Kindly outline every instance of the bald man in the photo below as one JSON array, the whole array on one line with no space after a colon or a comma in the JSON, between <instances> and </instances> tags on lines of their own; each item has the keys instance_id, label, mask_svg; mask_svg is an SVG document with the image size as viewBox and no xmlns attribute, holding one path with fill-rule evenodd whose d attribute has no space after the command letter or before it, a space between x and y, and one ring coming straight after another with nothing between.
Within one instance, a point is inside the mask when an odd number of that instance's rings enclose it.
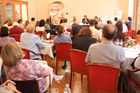
<instances>
[{"instance_id":1,"label":"bald man","mask_svg":"<svg viewBox=\"0 0 140 93\"><path fill-rule=\"evenodd\" d=\"M103 32L102 41L101 43L92 44L89 48L87 56L85 60L88 63L102 63L112 65L120 68L122 63L126 62L125 61L125 54L123 48L120 46L114 45L113 42L112 42L116 34L117 30L115 26L110 24L107 24L109 25L105 25L103 28Z\"/></svg>"}]
</instances>

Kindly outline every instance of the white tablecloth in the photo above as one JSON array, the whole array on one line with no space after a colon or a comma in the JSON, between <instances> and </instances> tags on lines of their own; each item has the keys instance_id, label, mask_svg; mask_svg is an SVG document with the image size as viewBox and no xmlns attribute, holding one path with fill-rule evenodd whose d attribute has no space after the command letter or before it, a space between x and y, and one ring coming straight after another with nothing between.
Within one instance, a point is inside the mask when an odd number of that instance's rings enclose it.
<instances>
[{"instance_id":1,"label":"white tablecloth","mask_svg":"<svg viewBox=\"0 0 140 93\"><path fill-rule=\"evenodd\" d=\"M132 48L124 48L125 52L126 59L126 63L125 66L126 64L125 69L131 68L131 65L134 60L138 55L140 52L139 50Z\"/></svg>"},{"instance_id":2,"label":"white tablecloth","mask_svg":"<svg viewBox=\"0 0 140 93\"><path fill-rule=\"evenodd\" d=\"M49 41L51 40L46 40L42 42L45 44L45 48L40 49L41 54L47 54L51 57L54 58L53 54L53 50L54 44Z\"/></svg>"}]
</instances>

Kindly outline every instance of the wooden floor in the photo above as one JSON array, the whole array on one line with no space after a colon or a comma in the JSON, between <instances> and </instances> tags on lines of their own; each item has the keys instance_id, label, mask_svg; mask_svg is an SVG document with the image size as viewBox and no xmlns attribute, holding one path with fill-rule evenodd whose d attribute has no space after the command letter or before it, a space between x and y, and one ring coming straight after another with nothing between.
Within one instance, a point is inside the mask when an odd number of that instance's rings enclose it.
<instances>
[{"instance_id":1,"label":"wooden floor","mask_svg":"<svg viewBox=\"0 0 140 93\"><path fill-rule=\"evenodd\" d=\"M67 68L65 70L61 68L63 66L64 62L59 62L59 66L58 75L64 75L64 77L60 82L60 84L57 84L54 80L52 86L51 85L51 89L55 88L59 89L59 93L64 93L64 91L65 85L70 83L70 63L69 63ZM73 77L72 87L71 91L73 92L71 93L88 93L87 76L83 76L83 81L81 81L81 75L76 73L75 73ZM49 57L47 57L47 59L48 65L54 69L54 73L55 73L55 69L56 63L55 59L53 59ZM139 91L138 89L136 93L140 93L140 89ZM119 91L118 93L120 93Z\"/></svg>"},{"instance_id":2,"label":"wooden floor","mask_svg":"<svg viewBox=\"0 0 140 93\"><path fill-rule=\"evenodd\" d=\"M65 70L61 68L63 66L64 62L60 62L59 65L58 75L64 75L64 77L60 82L60 84L56 84L56 83L54 80L51 88L58 88L59 89L59 93L63 93L65 86L65 85L70 83L70 63L69 63L67 68ZM88 93L87 80L87 76L83 76L83 81L81 81L81 75L76 73L75 73L73 77L72 87L71 91L73 92L71 93ZM56 64L55 59L54 59L47 57L47 61L49 66L51 66L54 70L54 74L55 72L55 66Z\"/></svg>"}]
</instances>

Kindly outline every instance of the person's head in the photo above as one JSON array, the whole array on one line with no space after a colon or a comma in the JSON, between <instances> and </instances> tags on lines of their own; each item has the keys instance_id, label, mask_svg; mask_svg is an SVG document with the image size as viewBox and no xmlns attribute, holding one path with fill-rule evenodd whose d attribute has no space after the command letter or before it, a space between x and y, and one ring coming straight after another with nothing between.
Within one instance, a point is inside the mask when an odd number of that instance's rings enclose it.
<instances>
[{"instance_id":1,"label":"person's head","mask_svg":"<svg viewBox=\"0 0 140 93\"><path fill-rule=\"evenodd\" d=\"M41 27L43 27L45 24L45 20L43 19L41 19L39 25Z\"/></svg>"},{"instance_id":2,"label":"person's head","mask_svg":"<svg viewBox=\"0 0 140 93\"><path fill-rule=\"evenodd\" d=\"M35 18L33 17L32 16L31 21L35 21Z\"/></svg>"},{"instance_id":3,"label":"person's head","mask_svg":"<svg viewBox=\"0 0 140 93\"><path fill-rule=\"evenodd\" d=\"M17 22L20 24L22 24L22 19L19 19Z\"/></svg>"},{"instance_id":4,"label":"person's head","mask_svg":"<svg viewBox=\"0 0 140 93\"><path fill-rule=\"evenodd\" d=\"M94 18L94 20L98 20L99 19L96 15Z\"/></svg>"},{"instance_id":5,"label":"person's head","mask_svg":"<svg viewBox=\"0 0 140 93\"><path fill-rule=\"evenodd\" d=\"M65 17L64 22L65 23L67 23L67 19Z\"/></svg>"},{"instance_id":6,"label":"person's head","mask_svg":"<svg viewBox=\"0 0 140 93\"><path fill-rule=\"evenodd\" d=\"M104 26L103 29L103 37L108 40L113 40L114 39L116 35L117 29L114 25L108 24Z\"/></svg>"},{"instance_id":7,"label":"person's head","mask_svg":"<svg viewBox=\"0 0 140 93\"><path fill-rule=\"evenodd\" d=\"M131 23L132 19L131 17L130 17L128 17L128 21L130 21Z\"/></svg>"},{"instance_id":8,"label":"person's head","mask_svg":"<svg viewBox=\"0 0 140 93\"><path fill-rule=\"evenodd\" d=\"M26 32L30 33L34 33L35 29L34 25L30 24L28 26L27 24L26 31Z\"/></svg>"},{"instance_id":9,"label":"person's head","mask_svg":"<svg viewBox=\"0 0 140 93\"><path fill-rule=\"evenodd\" d=\"M112 24L112 22L113 21L109 20L108 19L107 24Z\"/></svg>"},{"instance_id":10,"label":"person's head","mask_svg":"<svg viewBox=\"0 0 140 93\"><path fill-rule=\"evenodd\" d=\"M18 61L22 58L24 57L22 56L24 56L22 51L20 47L18 47L18 45L14 43L10 42L9 42L3 46L1 52L1 56L3 60L3 65L5 66L9 66L10 67L16 65Z\"/></svg>"},{"instance_id":11,"label":"person's head","mask_svg":"<svg viewBox=\"0 0 140 93\"><path fill-rule=\"evenodd\" d=\"M50 18L47 18L46 21L46 23L51 23L51 22Z\"/></svg>"},{"instance_id":12,"label":"person's head","mask_svg":"<svg viewBox=\"0 0 140 93\"><path fill-rule=\"evenodd\" d=\"M2 26L0 32L0 37L4 37L9 35L8 31L10 30L5 26Z\"/></svg>"},{"instance_id":13,"label":"person's head","mask_svg":"<svg viewBox=\"0 0 140 93\"><path fill-rule=\"evenodd\" d=\"M25 29L29 23L29 21L27 20L24 25L25 25Z\"/></svg>"},{"instance_id":14,"label":"person's head","mask_svg":"<svg viewBox=\"0 0 140 93\"><path fill-rule=\"evenodd\" d=\"M35 27L39 26L40 25L40 21L37 21Z\"/></svg>"},{"instance_id":15,"label":"person's head","mask_svg":"<svg viewBox=\"0 0 140 93\"><path fill-rule=\"evenodd\" d=\"M116 40L117 39L122 38L123 32L123 25L122 21L118 21L115 25L117 28Z\"/></svg>"},{"instance_id":16,"label":"person's head","mask_svg":"<svg viewBox=\"0 0 140 93\"><path fill-rule=\"evenodd\" d=\"M82 27L84 28L80 29L79 36L88 36L92 37L92 33L89 27Z\"/></svg>"},{"instance_id":17,"label":"person's head","mask_svg":"<svg viewBox=\"0 0 140 93\"><path fill-rule=\"evenodd\" d=\"M94 26L96 22L94 19L90 19L89 21L89 25L92 26Z\"/></svg>"},{"instance_id":18,"label":"person's head","mask_svg":"<svg viewBox=\"0 0 140 93\"><path fill-rule=\"evenodd\" d=\"M13 24L12 20L10 18L7 22L8 27L9 26L12 26Z\"/></svg>"},{"instance_id":19,"label":"person's head","mask_svg":"<svg viewBox=\"0 0 140 93\"><path fill-rule=\"evenodd\" d=\"M114 21L118 21L118 18L116 17L115 16Z\"/></svg>"},{"instance_id":20,"label":"person's head","mask_svg":"<svg viewBox=\"0 0 140 93\"><path fill-rule=\"evenodd\" d=\"M63 26L59 25L56 27L56 31L58 36L62 34L64 30Z\"/></svg>"},{"instance_id":21,"label":"person's head","mask_svg":"<svg viewBox=\"0 0 140 93\"><path fill-rule=\"evenodd\" d=\"M87 15L84 15L84 18L87 18Z\"/></svg>"}]
</instances>

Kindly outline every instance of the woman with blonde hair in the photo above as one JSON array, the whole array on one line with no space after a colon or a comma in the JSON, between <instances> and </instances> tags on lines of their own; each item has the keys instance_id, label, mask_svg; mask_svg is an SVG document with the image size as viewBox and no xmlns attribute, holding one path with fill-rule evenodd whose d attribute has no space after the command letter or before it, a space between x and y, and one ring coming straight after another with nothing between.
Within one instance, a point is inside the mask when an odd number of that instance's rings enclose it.
<instances>
[{"instance_id":1,"label":"woman with blonde hair","mask_svg":"<svg viewBox=\"0 0 140 93\"><path fill-rule=\"evenodd\" d=\"M46 65L41 65L41 63L38 63L38 62L34 60L22 59L24 55L20 47L16 44L10 42L8 43L4 46L3 47L1 52L1 56L3 60L3 66L4 64L6 74L9 79L14 80L21 80L19 81L26 80L30 80L40 78L45 78L43 79L38 82L39 84L40 92L42 93L46 91L48 82L47 81L47 76L51 76L54 80L58 82L59 81L64 77L62 76L58 76L54 74L53 73L53 69L47 65L45 66Z\"/></svg>"},{"instance_id":2,"label":"woman with blonde hair","mask_svg":"<svg viewBox=\"0 0 140 93\"><path fill-rule=\"evenodd\" d=\"M75 38L72 44L72 48L82 50L86 52L87 52L90 45L97 42L96 41L93 37L92 39L92 33L90 29L88 28L90 27L84 27L80 30L79 35L79 37Z\"/></svg>"}]
</instances>

